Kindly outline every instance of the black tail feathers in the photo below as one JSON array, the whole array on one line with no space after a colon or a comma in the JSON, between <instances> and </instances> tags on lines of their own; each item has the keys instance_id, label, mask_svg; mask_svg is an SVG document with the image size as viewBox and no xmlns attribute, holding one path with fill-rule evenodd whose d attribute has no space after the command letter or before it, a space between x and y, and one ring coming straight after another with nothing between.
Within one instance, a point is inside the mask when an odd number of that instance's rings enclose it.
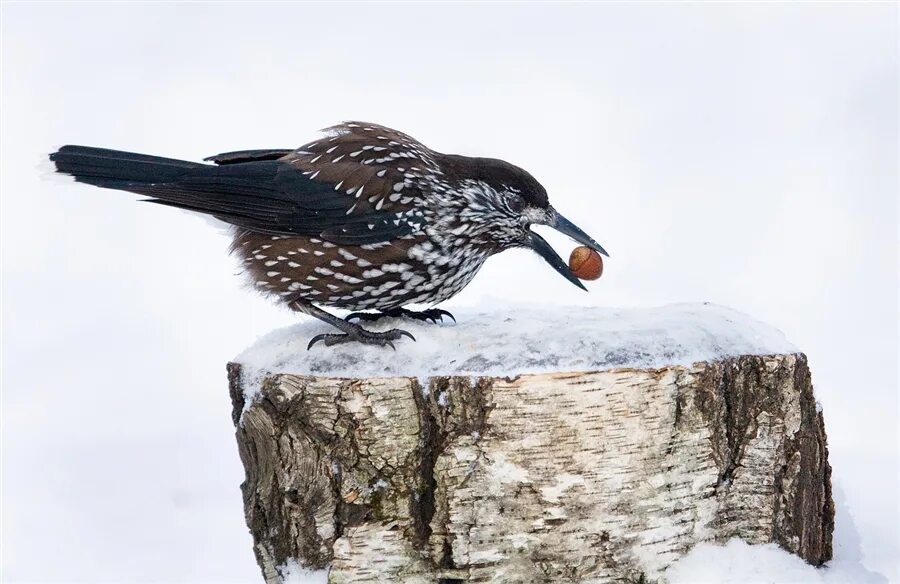
<instances>
[{"instance_id":1,"label":"black tail feathers","mask_svg":"<svg viewBox=\"0 0 900 584\"><path fill-rule=\"evenodd\" d=\"M275 150L260 155L255 152L221 155L227 159L214 165L106 149L68 145L49 155L58 172L73 176L76 181L104 188L127 191L148 197L145 201L208 214L235 225L265 233L291 233L299 227L289 224L316 215L317 211L302 211L297 201L308 192L332 194L333 190L329 185L314 185L298 172L286 172L287 177L279 181L279 170L283 165L275 160Z\"/></svg>"},{"instance_id":2,"label":"black tail feathers","mask_svg":"<svg viewBox=\"0 0 900 584\"><path fill-rule=\"evenodd\" d=\"M208 166L203 164L135 153L82 146L66 145L48 157L55 164L57 172L73 176L76 181L94 185L99 187L128 190L130 186L138 186L150 183L163 183L176 182L188 174Z\"/></svg>"}]
</instances>

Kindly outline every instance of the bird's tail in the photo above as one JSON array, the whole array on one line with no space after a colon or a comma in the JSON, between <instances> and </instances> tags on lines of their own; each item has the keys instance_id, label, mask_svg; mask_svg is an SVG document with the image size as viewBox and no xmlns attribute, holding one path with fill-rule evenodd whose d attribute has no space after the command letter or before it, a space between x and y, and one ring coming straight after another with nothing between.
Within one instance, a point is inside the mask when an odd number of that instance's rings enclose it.
<instances>
[{"instance_id":1,"label":"bird's tail","mask_svg":"<svg viewBox=\"0 0 900 584\"><path fill-rule=\"evenodd\" d=\"M107 149L72 145L67 145L50 155L50 159L55 165L57 172L70 175L77 181L105 188L128 190L155 183L168 183L177 182L184 177L208 165L174 159Z\"/></svg>"},{"instance_id":2,"label":"bird's tail","mask_svg":"<svg viewBox=\"0 0 900 584\"><path fill-rule=\"evenodd\" d=\"M297 217L300 212L293 194L284 192L276 179L279 163L267 159L245 162L246 155L237 163L213 165L127 152L90 147L69 145L61 148L49 157L56 167L57 172L70 175L77 181L104 188L122 190L145 196L147 202L208 214L231 224L265 233L279 234L286 231L284 224ZM316 211L309 211L308 215L315 215Z\"/></svg>"}]
</instances>

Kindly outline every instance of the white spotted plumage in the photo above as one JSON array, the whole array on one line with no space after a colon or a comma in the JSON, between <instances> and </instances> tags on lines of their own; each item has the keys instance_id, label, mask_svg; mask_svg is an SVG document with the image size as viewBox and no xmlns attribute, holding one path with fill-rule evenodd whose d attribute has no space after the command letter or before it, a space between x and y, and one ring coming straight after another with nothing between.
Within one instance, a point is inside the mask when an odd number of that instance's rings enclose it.
<instances>
[{"instance_id":1,"label":"white spotted plumage","mask_svg":"<svg viewBox=\"0 0 900 584\"><path fill-rule=\"evenodd\" d=\"M508 200L522 191L516 184L497 184L441 165L453 157L438 155L405 134L379 126L352 122L328 130L332 135L326 140L307 144L282 160L304 171L311 180L322 182L335 197L346 197L346 205L340 212L349 226L373 233L387 225L403 230L387 240L353 243L323 236L286 237L271 252L245 241L257 250L245 256L257 288L278 295L289 290L288 298L306 299L317 304L352 309L389 309L413 303L432 304L448 299L465 287L474 277L490 255L519 244L524 228L521 213L511 207ZM238 238L258 239L257 234L242 232ZM258 260L264 268L252 268ZM346 227L337 233L350 233Z\"/></svg>"}]
</instances>

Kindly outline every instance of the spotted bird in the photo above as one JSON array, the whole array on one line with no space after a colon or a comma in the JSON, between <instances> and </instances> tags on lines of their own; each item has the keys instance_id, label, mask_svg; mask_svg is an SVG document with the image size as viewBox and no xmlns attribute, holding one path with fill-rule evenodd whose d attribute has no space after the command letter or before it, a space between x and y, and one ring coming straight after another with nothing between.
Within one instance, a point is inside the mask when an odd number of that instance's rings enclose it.
<instances>
[{"instance_id":1,"label":"spotted bird","mask_svg":"<svg viewBox=\"0 0 900 584\"><path fill-rule=\"evenodd\" d=\"M572 284L585 288L543 238L529 228L533 225L547 225L606 256L604 248L551 207L546 191L528 172L501 160L437 153L403 133L376 124L348 122L325 130L322 138L295 149L251 150L225 153L207 158L207 164L70 144L49 155L58 172L73 176L77 182L144 195L149 202L208 214L233 226L233 250L256 289L300 311L332 325L341 332L316 335L308 345L354 342L384 346L411 334L401 329L373 332L356 323L385 316L402 316L435 321L451 314L436 307L417 312L403 308L411 304L434 305L451 297L467 286L489 256L511 248L531 248ZM343 319L325 311L323 306L356 311Z\"/></svg>"}]
</instances>

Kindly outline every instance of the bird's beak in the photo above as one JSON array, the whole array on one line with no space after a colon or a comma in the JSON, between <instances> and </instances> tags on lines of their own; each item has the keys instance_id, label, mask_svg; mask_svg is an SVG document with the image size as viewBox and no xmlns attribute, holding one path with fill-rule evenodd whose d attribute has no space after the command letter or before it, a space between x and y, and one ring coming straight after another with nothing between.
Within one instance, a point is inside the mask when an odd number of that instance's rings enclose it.
<instances>
[{"instance_id":1,"label":"bird's beak","mask_svg":"<svg viewBox=\"0 0 900 584\"><path fill-rule=\"evenodd\" d=\"M588 247L607 257L607 253L602 246L589 236L582 230L550 207L547 213L547 218L539 223L547 225L568 236L578 243ZM529 246L537 253L561 275L580 288L586 290L581 281L572 273L567 264L540 235L530 230L529 235Z\"/></svg>"}]
</instances>

